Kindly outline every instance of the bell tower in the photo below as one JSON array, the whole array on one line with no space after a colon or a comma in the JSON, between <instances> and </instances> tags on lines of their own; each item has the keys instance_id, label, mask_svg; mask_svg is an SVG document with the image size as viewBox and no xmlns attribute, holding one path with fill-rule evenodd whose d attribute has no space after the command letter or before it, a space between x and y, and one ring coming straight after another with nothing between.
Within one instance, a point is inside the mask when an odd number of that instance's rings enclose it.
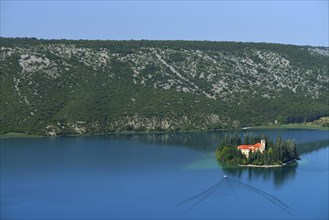
<instances>
[{"instance_id":1,"label":"bell tower","mask_svg":"<svg viewBox=\"0 0 329 220\"><path fill-rule=\"evenodd\" d=\"M261 140L261 145L260 150L261 152L265 151L265 144L266 146L265 140Z\"/></svg>"}]
</instances>

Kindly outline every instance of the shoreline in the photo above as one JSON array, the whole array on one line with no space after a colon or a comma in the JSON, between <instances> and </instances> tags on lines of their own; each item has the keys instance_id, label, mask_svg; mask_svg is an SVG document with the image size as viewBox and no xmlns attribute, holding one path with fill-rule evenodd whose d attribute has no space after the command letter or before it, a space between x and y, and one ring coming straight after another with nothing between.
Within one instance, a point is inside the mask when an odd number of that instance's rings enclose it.
<instances>
[{"instance_id":1,"label":"shoreline","mask_svg":"<svg viewBox=\"0 0 329 220\"><path fill-rule=\"evenodd\" d=\"M329 131L329 127L325 127L317 125L299 124L284 124L280 125L267 125L251 127L247 127L246 130L251 129L302 129L319 130L325 130Z\"/></svg>"},{"instance_id":2,"label":"shoreline","mask_svg":"<svg viewBox=\"0 0 329 220\"><path fill-rule=\"evenodd\" d=\"M298 161L295 159L293 160L292 160L282 164L283 165L251 165L253 164L242 165L238 164L239 167L248 167L263 168L270 168L281 167L285 166L289 164Z\"/></svg>"},{"instance_id":3,"label":"shoreline","mask_svg":"<svg viewBox=\"0 0 329 220\"><path fill-rule=\"evenodd\" d=\"M8 132L8 133L0 135L0 139L4 139L17 138L37 138L50 137L52 136L48 136L38 135L30 134L15 132Z\"/></svg>"},{"instance_id":4,"label":"shoreline","mask_svg":"<svg viewBox=\"0 0 329 220\"><path fill-rule=\"evenodd\" d=\"M29 138L52 137L67 137L74 136L78 137L89 136L106 135L137 134L162 134L179 133L183 133L206 132L226 131L235 130L239 130L244 131L242 130L263 129L302 129L321 130L325 130L329 131L329 127L325 127L313 125L301 124L284 124L282 125L266 125L250 127L235 128L230 128L222 129L224 128L214 129L210 129L208 130L200 128L201 129L182 130L174 131L170 130L166 131L118 131L102 133L97 133L75 134L69 134L65 135L65 134L53 136L47 135L38 135L30 134L15 132L9 132L5 134L0 134L0 139L11 138Z\"/></svg>"}]
</instances>

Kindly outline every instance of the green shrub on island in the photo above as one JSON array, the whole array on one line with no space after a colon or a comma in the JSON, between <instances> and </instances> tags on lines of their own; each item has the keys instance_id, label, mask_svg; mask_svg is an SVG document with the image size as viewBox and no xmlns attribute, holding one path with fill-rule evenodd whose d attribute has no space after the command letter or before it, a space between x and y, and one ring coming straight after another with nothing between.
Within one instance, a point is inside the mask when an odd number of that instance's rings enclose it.
<instances>
[{"instance_id":1,"label":"green shrub on island","mask_svg":"<svg viewBox=\"0 0 329 220\"><path fill-rule=\"evenodd\" d=\"M256 136L253 134L245 134L242 142L240 135L236 134L226 134L222 140L219 144L216 150L217 159L223 162L233 165L254 165L258 166L271 165L281 165L288 162L300 159L297 149L297 143L293 140L284 140L279 136L274 144L268 137L264 135L260 136ZM261 143L264 143L265 150L260 149Z\"/></svg>"}]
</instances>

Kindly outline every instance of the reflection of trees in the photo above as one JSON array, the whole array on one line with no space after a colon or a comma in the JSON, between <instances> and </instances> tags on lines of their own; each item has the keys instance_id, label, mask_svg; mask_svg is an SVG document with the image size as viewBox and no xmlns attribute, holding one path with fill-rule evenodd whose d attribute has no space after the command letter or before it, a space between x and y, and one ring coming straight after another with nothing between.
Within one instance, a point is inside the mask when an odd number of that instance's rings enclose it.
<instances>
[{"instance_id":1,"label":"reflection of trees","mask_svg":"<svg viewBox=\"0 0 329 220\"><path fill-rule=\"evenodd\" d=\"M173 146L180 146L189 148L200 151L213 152L223 136L224 136L225 132L216 131L218 132L197 132L175 133L144 134L124 134L110 135L105 137L114 140L126 140L141 144L151 144ZM266 181L273 180L276 186L279 187L288 180L294 178L298 164L294 163L282 167L272 168L263 168L241 167L232 167L218 162L221 169L228 175L235 177L239 177L244 174L248 175L249 179L253 178L262 178ZM298 144L297 148L300 155L312 152L329 146L329 139L300 144Z\"/></svg>"},{"instance_id":2,"label":"reflection of trees","mask_svg":"<svg viewBox=\"0 0 329 220\"><path fill-rule=\"evenodd\" d=\"M289 164L285 166L281 167L264 168L246 167L241 167L231 166L218 162L221 167L226 174L230 176L236 177L239 179L242 175L243 174L247 174L247 175L249 179L262 178L266 181L270 181L273 179L274 182L277 188L283 185L287 180L292 179L294 178L298 164L297 162Z\"/></svg>"},{"instance_id":3,"label":"reflection of trees","mask_svg":"<svg viewBox=\"0 0 329 220\"><path fill-rule=\"evenodd\" d=\"M183 133L170 133L148 134L122 134L106 136L113 140L119 140L121 139L126 140L130 140L136 143L151 144L169 145L178 146L182 146L190 148L196 150L209 152L214 150L216 146L223 134L222 132L187 132Z\"/></svg>"},{"instance_id":4,"label":"reflection of trees","mask_svg":"<svg viewBox=\"0 0 329 220\"><path fill-rule=\"evenodd\" d=\"M224 136L227 131L216 131L214 132L199 132L165 133L143 134L119 134L107 135L104 137L114 140L130 140L136 143L149 144L155 144L168 145L189 147L190 148L201 151L212 151ZM329 146L329 139L325 139L327 140L322 140L308 143L298 144L297 148L300 155L307 153ZM244 132L239 132L241 136ZM230 131L233 133L235 131Z\"/></svg>"},{"instance_id":5,"label":"reflection of trees","mask_svg":"<svg viewBox=\"0 0 329 220\"><path fill-rule=\"evenodd\" d=\"M305 143L301 144L298 144L297 149L300 155L303 154L310 153L314 151L316 151L322 148L327 147L329 146L329 139L325 139L327 140L322 140L318 141Z\"/></svg>"}]
</instances>

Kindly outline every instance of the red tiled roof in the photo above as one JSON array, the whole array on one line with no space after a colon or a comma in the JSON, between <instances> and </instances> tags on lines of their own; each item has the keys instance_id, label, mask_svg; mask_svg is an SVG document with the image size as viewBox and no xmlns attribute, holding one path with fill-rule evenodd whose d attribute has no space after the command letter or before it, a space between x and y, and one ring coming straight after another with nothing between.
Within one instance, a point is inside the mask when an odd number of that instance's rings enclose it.
<instances>
[{"instance_id":1,"label":"red tiled roof","mask_svg":"<svg viewBox=\"0 0 329 220\"><path fill-rule=\"evenodd\" d=\"M236 147L239 149L251 149L260 148L262 146L261 143L257 143L253 145L240 145Z\"/></svg>"},{"instance_id":2,"label":"red tiled roof","mask_svg":"<svg viewBox=\"0 0 329 220\"><path fill-rule=\"evenodd\" d=\"M255 148L259 148L263 145L261 143L257 143L253 145Z\"/></svg>"},{"instance_id":3,"label":"red tiled roof","mask_svg":"<svg viewBox=\"0 0 329 220\"><path fill-rule=\"evenodd\" d=\"M253 148L253 145L241 145L236 148L243 149L248 149Z\"/></svg>"}]
</instances>

